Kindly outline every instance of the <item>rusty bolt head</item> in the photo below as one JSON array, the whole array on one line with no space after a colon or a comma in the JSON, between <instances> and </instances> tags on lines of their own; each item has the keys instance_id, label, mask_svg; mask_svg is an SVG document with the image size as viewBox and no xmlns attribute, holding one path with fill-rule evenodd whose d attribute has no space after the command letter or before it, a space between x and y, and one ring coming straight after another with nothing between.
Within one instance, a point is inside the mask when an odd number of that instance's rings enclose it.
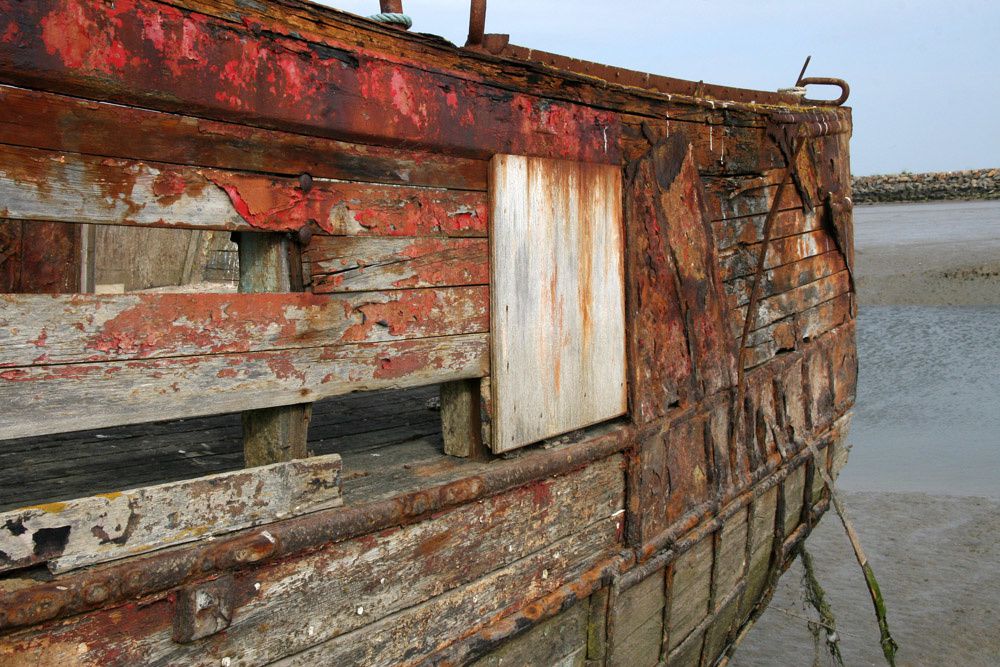
<instances>
[{"instance_id":1,"label":"rusty bolt head","mask_svg":"<svg viewBox=\"0 0 1000 667\"><path fill-rule=\"evenodd\" d=\"M313 184L313 180L310 174L304 173L299 176L299 184L302 191L308 193L311 189Z\"/></svg>"},{"instance_id":2,"label":"rusty bolt head","mask_svg":"<svg viewBox=\"0 0 1000 667\"><path fill-rule=\"evenodd\" d=\"M300 245L307 246L310 242L313 235L313 229L312 227L315 221L310 219L307 224L300 227L297 233L297 239Z\"/></svg>"}]
</instances>

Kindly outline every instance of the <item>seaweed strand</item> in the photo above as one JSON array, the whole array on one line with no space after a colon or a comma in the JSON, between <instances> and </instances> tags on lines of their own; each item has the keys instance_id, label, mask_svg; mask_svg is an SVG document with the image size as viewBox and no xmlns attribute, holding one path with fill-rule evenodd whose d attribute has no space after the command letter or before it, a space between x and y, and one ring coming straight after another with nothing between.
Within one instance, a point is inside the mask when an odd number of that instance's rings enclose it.
<instances>
[{"instance_id":1,"label":"seaweed strand","mask_svg":"<svg viewBox=\"0 0 1000 667\"><path fill-rule=\"evenodd\" d=\"M857 561L863 572L867 588L873 604L880 632L880 644L886 661L891 667L895 667L895 654L899 647L892 637L889 630L885 603L877 581L853 524L848 517L846 510L834 488L833 482L825 466L821 461L819 453L814 443L807 441L806 445L812 455L815 465L830 493L830 498L852 545Z\"/></svg>"},{"instance_id":2,"label":"seaweed strand","mask_svg":"<svg viewBox=\"0 0 1000 667\"><path fill-rule=\"evenodd\" d=\"M845 667L839 645L839 639L836 629L836 621L831 608L826 599L826 595L815 574L813 559L803 543L800 549L800 554L804 570L803 583L806 601L813 607L820 617L820 622L816 624L816 630L814 634L818 642L819 628L822 627L826 629L826 643L829 653L840 667Z\"/></svg>"}]
</instances>

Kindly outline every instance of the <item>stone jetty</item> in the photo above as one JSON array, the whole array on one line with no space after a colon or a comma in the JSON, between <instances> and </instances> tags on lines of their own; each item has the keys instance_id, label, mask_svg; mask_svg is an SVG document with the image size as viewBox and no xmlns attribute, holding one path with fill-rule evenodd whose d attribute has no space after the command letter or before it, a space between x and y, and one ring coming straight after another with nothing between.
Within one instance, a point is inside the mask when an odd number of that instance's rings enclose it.
<instances>
[{"instance_id":1,"label":"stone jetty","mask_svg":"<svg viewBox=\"0 0 1000 667\"><path fill-rule=\"evenodd\" d=\"M947 200L1000 199L1000 168L930 173L906 173L857 177L852 178L852 198L855 203L898 202Z\"/></svg>"}]
</instances>

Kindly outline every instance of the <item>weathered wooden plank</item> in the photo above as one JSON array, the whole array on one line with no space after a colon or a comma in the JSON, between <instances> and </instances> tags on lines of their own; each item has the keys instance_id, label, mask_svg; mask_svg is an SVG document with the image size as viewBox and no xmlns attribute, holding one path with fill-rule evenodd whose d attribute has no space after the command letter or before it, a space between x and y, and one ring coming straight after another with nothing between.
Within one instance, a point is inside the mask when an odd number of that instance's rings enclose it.
<instances>
[{"instance_id":1,"label":"weathered wooden plank","mask_svg":"<svg viewBox=\"0 0 1000 667\"><path fill-rule=\"evenodd\" d=\"M783 491L785 503L784 532L786 536L792 533L802 521L802 512L806 491L805 487L806 469L805 465L800 465L786 477L783 483Z\"/></svg>"},{"instance_id":2,"label":"weathered wooden plank","mask_svg":"<svg viewBox=\"0 0 1000 667\"><path fill-rule=\"evenodd\" d=\"M654 614L636 627L628 628L616 628L616 632L626 633L620 638L616 635L613 641L607 664L611 667L655 667L658 663L659 654L662 642L663 630L663 621L662 614L658 615Z\"/></svg>"},{"instance_id":3,"label":"weathered wooden plank","mask_svg":"<svg viewBox=\"0 0 1000 667\"><path fill-rule=\"evenodd\" d=\"M748 216L765 215L772 207L779 183L785 177L786 167L782 167L766 170L760 175L723 177L709 175L705 177L706 204L711 220L723 220ZM801 209L803 204L796 188L785 188L778 209L782 211L796 209Z\"/></svg>"},{"instance_id":4,"label":"weathered wooden plank","mask_svg":"<svg viewBox=\"0 0 1000 667\"><path fill-rule=\"evenodd\" d=\"M732 383L735 377L736 351L728 334L724 300L725 293L719 270L719 261L711 227L704 214L704 194L692 146L678 135L653 150L659 185L658 202L667 245L674 258L687 339L691 352L698 397L711 395Z\"/></svg>"},{"instance_id":5,"label":"weathered wooden plank","mask_svg":"<svg viewBox=\"0 0 1000 667\"><path fill-rule=\"evenodd\" d=\"M379 343L313 347L248 353L62 365L11 369L0 373L0 400L6 407L0 418L0 438L9 438L293 404L356 391L414 386L485 376L488 365L488 334L471 334Z\"/></svg>"},{"instance_id":6,"label":"weathered wooden plank","mask_svg":"<svg viewBox=\"0 0 1000 667\"><path fill-rule=\"evenodd\" d=\"M33 295L0 295L0 368L58 364L87 363L276 350L355 343L387 342L402 339L488 332L488 287L458 287L335 295L315 295L307 293L262 294L217 294ZM11 373L2 379L16 379L18 373Z\"/></svg>"},{"instance_id":7,"label":"weathered wooden plank","mask_svg":"<svg viewBox=\"0 0 1000 667\"><path fill-rule=\"evenodd\" d=\"M616 634L623 638L634 631L648 619L657 615L662 617L662 610L665 604L665 570L661 568L637 584L623 591L618 595L611 612L615 615L614 624Z\"/></svg>"},{"instance_id":8,"label":"weathered wooden plank","mask_svg":"<svg viewBox=\"0 0 1000 667\"><path fill-rule=\"evenodd\" d=\"M748 533L748 511L741 510L728 519L719 531L717 547L714 559L714 571L712 576L714 611L719 611L720 606L735 590L737 585L742 579L745 571Z\"/></svg>"},{"instance_id":9,"label":"weathered wooden plank","mask_svg":"<svg viewBox=\"0 0 1000 667\"><path fill-rule=\"evenodd\" d=\"M484 626L573 580L619 547L620 510L624 492L620 457L612 457L567 475L544 479L406 526L327 545L321 549L260 566L235 580L233 623L225 632L182 646L172 641L173 603L170 596L130 609L128 615L112 608L80 616L54 630L0 641L0 661L12 654L32 656L44 663L65 647L77 652L81 640L88 646L73 657L80 665L105 665L112 656L120 662L217 666L227 656L233 664L266 664L290 655L303 664L395 664L427 654L476 625ZM326 654L347 654L342 662L321 657ZM108 642L89 641L96 633L108 637Z\"/></svg>"},{"instance_id":10,"label":"weathered wooden plank","mask_svg":"<svg viewBox=\"0 0 1000 667\"><path fill-rule=\"evenodd\" d=\"M721 251L736 245L750 245L763 241L763 229L767 213L764 214L713 221L712 226L718 249ZM821 229L821 218L816 212L806 212L802 209L791 209L777 212L773 217L771 229L771 238L775 239Z\"/></svg>"},{"instance_id":11,"label":"weathered wooden plank","mask_svg":"<svg viewBox=\"0 0 1000 667\"><path fill-rule=\"evenodd\" d=\"M537 625L525 633L505 643L495 650L472 663L469 667L584 667L587 656L586 645L588 617L590 609L590 598L578 602L568 609Z\"/></svg>"},{"instance_id":12,"label":"weathered wooden plank","mask_svg":"<svg viewBox=\"0 0 1000 667\"><path fill-rule=\"evenodd\" d=\"M482 157L501 152L611 163L620 162L618 114L580 105L540 98L484 83L478 78L431 71L422 63L409 64L364 50L355 35L343 42L310 34L310 41L273 29L188 12L151 0L138 0L129 6L112 8L82 0L44 0L10 9L0 21L0 69L4 79L17 84L126 103L337 138L441 148L449 152Z\"/></svg>"},{"instance_id":13,"label":"weathered wooden plank","mask_svg":"<svg viewBox=\"0 0 1000 667\"><path fill-rule=\"evenodd\" d=\"M741 621L747 618L758 601L767 583L772 550L775 539L777 501L779 488L774 486L752 502L750 510L748 543L749 551L749 562L747 566L746 583L741 598L738 616Z\"/></svg>"},{"instance_id":14,"label":"weathered wooden plank","mask_svg":"<svg viewBox=\"0 0 1000 667\"><path fill-rule=\"evenodd\" d=\"M668 616L669 648L670 652L677 647L708 614L713 562L713 542L710 537L703 539L684 553L672 564L673 574Z\"/></svg>"},{"instance_id":15,"label":"weathered wooden plank","mask_svg":"<svg viewBox=\"0 0 1000 667\"><path fill-rule=\"evenodd\" d=\"M702 664L701 657L705 637L703 632L695 632L690 635L681 645L676 648L671 649L666 662L669 667L701 667Z\"/></svg>"},{"instance_id":16,"label":"weathered wooden plank","mask_svg":"<svg viewBox=\"0 0 1000 667\"><path fill-rule=\"evenodd\" d=\"M661 446L665 448L666 476L669 492L666 498L658 498L655 505L646 510L654 512L665 505L665 523L669 525L681 518L685 513L695 508L709 499L718 481L715 477L712 457L712 448L706 446L705 414L698 414L671 424L665 429Z\"/></svg>"},{"instance_id":17,"label":"weathered wooden plank","mask_svg":"<svg viewBox=\"0 0 1000 667\"><path fill-rule=\"evenodd\" d=\"M626 199L627 271L630 375L632 416L640 423L648 423L666 414L670 407L688 403L693 392L692 361L683 317L675 262L666 238L665 225L658 195L660 190L656 157L651 151L627 171Z\"/></svg>"},{"instance_id":18,"label":"weathered wooden plank","mask_svg":"<svg viewBox=\"0 0 1000 667\"><path fill-rule=\"evenodd\" d=\"M666 449L662 433L657 431L639 440L637 456L629 458L630 469L627 479L629 485L628 502L629 519L627 525L629 544L633 547L640 547L668 528L669 519L664 507L671 491Z\"/></svg>"},{"instance_id":19,"label":"weathered wooden plank","mask_svg":"<svg viewBox=\"0 0 1000 667\"><path fill-rule=\"evenodd\" d=\"M19 146L120 158L295 176L306 172L314 177L366 182L486 191L487 162L409 149L392 149L315 137L138 108L79 99L52 93L0 85L0 103L6 112L0 119L0 143Z\"/></svg>"},{"instance_id":20,"label":"weathered wooden plank","mask_svg":"<svg viewBox=\"0 0 1000 667\"><path fill-rule=\"evenodd\" d=\"M491 311L493 396L492 447L497 453L618 416L626 411L623 245L621 214L621 170L615 167L501 155L491 161Z\"/></svg>"},{"instance_id":21,"label":"weathered wooden plank","mask_svg":"<svg viewBox=\"0 0 1000 667\"><path fill-rule=\"evenodd\" d=\"M489 245L487 239L385 238L315 237L303 254L311 276L313 293L325 293L399 289L403 288L471 285L485 285L489 283Z\"/></svg>"},{"instance_id":22,"label":"weathered wooden plank","mask_svg":"<svg viewBox=\"0 0 1000 667\"><path fill-rule=\"evenodd\" d=\"M735 596L727 601L724 607L717 611L715 617L711 622L705 632L704 644L702 649L703 659L703 664L709 664L720 656L728 644L729 640L739 608L739 597Z\"/></svg>"},{"instance_id":23,"label":"weathered wooden plank","mask_svg":"<svg viewBox=\"0 0 1000 667\"><path fill-rule=\"evenodd\" d=\"M768 246L764 269L770 269L809 257L835 251L836 247L834 239L824 231L813 231L786 237L772 239ZM721 254L722 271L724 280L728 281L745 276L750 276L755 272L760 250L760 243L747 246L742 246Z\"/></svg>"},{"instance_id":24,"label":"weathered wooden plank","mask_svg":"<svg viewBox=\"0 0 1000 667\"><path fill-rule=\"evenodd\" d=\"M0 572L45 562L56 573L218 535L288 517L341 505L341 458L337 453L305 460L274 464L257 468L26 508L0 514Z\"/></svg>"},{"instance_id":25,"label":"weathered wooden plank","mask_svg":"<svg viewBox=\"0 0 1000 667\"><path fill-rule=\"evenodd\" d=\"M797 313L803 313L813 308L850 292L850 278L847 271L840 272L758 301L754 330L762 328ZM742 328L742 322L747 309L745 306L734 309L734 316L738 313L731 323L733 333Z\"/></svg>"},{"instance_id":26,"label":"weathered wooden plank","mask_svg":"<svg viewBox=\"0 0 1000 667\"><path fill-rule=\"evenodd\" d=\"M391 616L276 663L284 667L322 663L337 664L395 665L404 660L428 655L437 647L448 643L455 637L477 627L481 627L577 578L611 553L607 546L615 542L618 520L609 517L590 526L583 531L554 543L544 549L459 589L451 591L403 613Z\"/></svg>"},{"instance_id":27,"label":"weathered wooden plank","mask_svg":"<svg viewBox=\"0 0 1000 667\"><path fill-rule=\"evenodd\" d=\"M312 223L328 233L358 235L433 235L484 236L486 228L485 194L478 192L340 182L316 178L305 188L298 179L249 173L47 151L0 145L0 213L7 217L28 220L246 231L294 231Z\"/></svg>"},{"instance_id":28,"label":"weathered wooden plank","mask_svg":"<svg viewBox=\"0 0 1000 667\"><path fill-rule=\"evenodd\" d=\"M805 285L845 270L846 266L840 252L833 251L780 266L762 273L759 291L759 298L767 298ZM752 287L752 277L734 279L726 284L730 307L744 305L749 302L750 291Z\"/></svg>"}]
</instances>

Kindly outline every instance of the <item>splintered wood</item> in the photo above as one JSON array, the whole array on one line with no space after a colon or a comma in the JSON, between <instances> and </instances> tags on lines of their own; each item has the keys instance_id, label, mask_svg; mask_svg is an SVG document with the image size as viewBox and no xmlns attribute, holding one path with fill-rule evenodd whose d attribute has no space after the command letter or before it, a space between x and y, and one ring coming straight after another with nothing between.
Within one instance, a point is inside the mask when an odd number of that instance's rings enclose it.
<instances>
[{"instance_id":1,"label":"splintered wood","mask_svg":"<svg viewBox=\"0 0 1000 667\"><path fill-rule=\"evenodd\" d=\"M201 539L318 510L341 505L341 458L337 453L325 456L250 469L56 503L34 506L0 514L0 572L47 561L52 572L60 572Z\"/></svg>"},{"instance_id":2,"label":"splintered wood","mask_svg":"<svg viewBox=\"0 0 1000 667\"><path fill-rule=\"evenodd\" d=\"M618 416L626 412L623 251L620 168L500 154L491 162L491 261L492 273L491 310L494 423L493 451L505 451Z\"/></svg>"}]
</instances>

